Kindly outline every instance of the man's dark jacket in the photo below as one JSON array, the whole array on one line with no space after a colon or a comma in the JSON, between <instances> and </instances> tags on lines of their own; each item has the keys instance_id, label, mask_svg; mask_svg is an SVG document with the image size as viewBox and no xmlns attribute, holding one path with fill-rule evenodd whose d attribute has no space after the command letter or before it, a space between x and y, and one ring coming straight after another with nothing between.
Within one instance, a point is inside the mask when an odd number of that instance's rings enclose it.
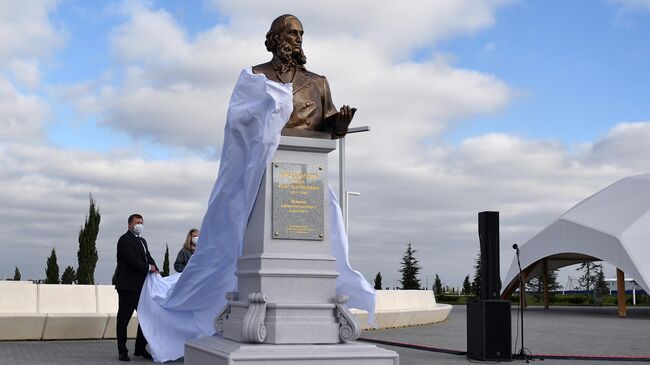
<instances>
[{"instance_id":1,"label":"man's dark jacket","mask_svg":"<svg viewBox=\"0 0 650 365\"><path fill-rule=\"evenodd\" d=\"M117 264L115 289L140 293L148 272L149 272L149 265L156 265L149 252L146 240L135 236L131 231L128 231L120 237L117 244Z\"/></svg>"}]
</instances>

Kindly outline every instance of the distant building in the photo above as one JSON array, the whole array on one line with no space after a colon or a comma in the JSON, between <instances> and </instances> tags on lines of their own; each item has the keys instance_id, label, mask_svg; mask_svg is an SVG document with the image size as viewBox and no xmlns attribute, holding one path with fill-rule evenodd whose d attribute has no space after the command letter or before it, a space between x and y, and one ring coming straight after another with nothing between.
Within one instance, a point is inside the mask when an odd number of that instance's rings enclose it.
<instances>
[{"instance_id":1,"label":"distant building","mask_svg":"<svg viewBox=\"0 0 650 365\"><path fill-rule=\"evenodd\" d=\"M633 290L637 293L643 291L642 289L636 282L633 278L625 278L625 289L626 293L631 294ZM609 294L615 294L618 292L617 285L617 278L606 278L605 281L607 284L609 290Z\"/></svg>"},{"instance_id":2,"label":"distant building","mask_svg":"<svg viewBox=\"0 0 650 365\"><path fill-rule=\"evenodd\" d=\"M646 295L647 293L638 285L634 279L630 278L625 278L625 294L632 294L632 305L636 305L636 299L637 295ZM608 278L604 280L608 286L610 295L618 294L617 283L617 278Z\"/></svg>"}]
</instances>

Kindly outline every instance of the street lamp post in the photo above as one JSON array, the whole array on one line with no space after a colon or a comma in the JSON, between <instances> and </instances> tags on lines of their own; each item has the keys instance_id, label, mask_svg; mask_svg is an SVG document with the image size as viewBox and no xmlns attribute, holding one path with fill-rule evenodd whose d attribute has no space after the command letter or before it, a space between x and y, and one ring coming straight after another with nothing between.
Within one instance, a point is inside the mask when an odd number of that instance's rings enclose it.
<instances>
[{"instance_id":1,"label":"street lamp post","mask_svg":"<svg viewBox=\"0 0 650 365\"><path fill-rule=\"evenodd\" d=\"M349 208L349 196L358 196L362 195L358 192L354 192L348 191L346 189L345 196L345 201L346 201L345 205L345 209L344 224L346 232L347 233L349 234L348 230Z\"/></svg>"},{"instance_id":2,"label":"street lamp post","mask_svg":"<svg viewBox=\"0 0 650 365\"><path fill-rule=\"evenodd\" d=\"M339 138L339 194L341 209L343 217L346 233L348 229L348 194L346 188L346 180L345 157L345 142L346 138ZM350 134L370 131L370 126L364 126L360 127L348 128L348 135ZM351 195L359 195L358 193L350 194Z\"/></svg>"}]
</instances>

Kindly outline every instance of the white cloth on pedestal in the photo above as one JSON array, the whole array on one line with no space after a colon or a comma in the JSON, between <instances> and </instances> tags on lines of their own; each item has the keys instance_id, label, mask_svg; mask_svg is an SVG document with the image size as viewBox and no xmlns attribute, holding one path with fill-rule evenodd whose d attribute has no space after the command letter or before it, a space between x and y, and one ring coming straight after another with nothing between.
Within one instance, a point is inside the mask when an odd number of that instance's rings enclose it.
<instances>
[{"instance_id":1,"label":"white cloth on pedestal","mask_svg":"<svg viewBox=\"0 0 650 365\"><path fill-rule=\"evenodd\" d=\"M339 274L336 281L336 295L347 295L349 298L347 306L351 308L356 308L364 310L368 312L368 323L374 326L374 317L376 293L374 288L369 283L362 274L351 267L348 254L349 250L348 239L344 226L342 214L337 198L331 186L329 186L330 222L330 242L332 254L336 259L336 268Z\"/></svg>"},{"instance_id":2,"label":"white cloth on pedestal","mask_svg":"<svg viewBox=\"0 0 650 365\"><path fill-rule=\"evenodd\" d=\"M262 74L253 74L250 67L241 72L230 100L218 177L208 203L195 253L182 273L163 278L157 273L148 275L141 294L138 309L138 319L156 362L175 360L183 356L185 341L215 334L213 321L220 310L227 304L225 293L237 290L237 279L235 275L237 260L241 254L244 232L257 195L264 172L278 147L281 131L293 109L291 84L282 84L269 80ZM349 305L370 312L369 321L373 320L375 301L374 290L361 274L351 269L348 259L348 242L343 227L340 208L330 187L332 255L337 259L336 268L340 275L337 279L337 295L349 295Z\"/></svg>"}]
</instances>

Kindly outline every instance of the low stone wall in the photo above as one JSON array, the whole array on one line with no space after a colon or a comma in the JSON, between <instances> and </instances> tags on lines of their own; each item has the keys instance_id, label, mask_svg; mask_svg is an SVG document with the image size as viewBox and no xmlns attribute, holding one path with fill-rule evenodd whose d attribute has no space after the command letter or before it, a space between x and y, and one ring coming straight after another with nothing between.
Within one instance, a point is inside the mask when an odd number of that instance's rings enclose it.
<instances>
[{"instance_id":1,"label":"low stone wall","mask_svg":"<svg viewBox=\"0 0 650 365\"><path fill-rule=\"evenodd\" d=\"M354 309L351 310L357 317L364 330L371 329L381 329L419 325L437 323L445 320L453 307L447 304L440 304L436 302L433 292L429 290L377 290L376 295L375 318L375 325L374 327L367 323L367 312Z\"/></svg>"},{"instance_id":2,"label":"low stone wall","mask_svg":"<svg viewBox=\"0 0 650 365\"><path fill-rule=\"evenodd\" d=\"M29 282L0 281L0 340L104 339L115 338L116 315L118 307L118 295L112 285L70 285L36 284ZM446 319L452 307L449 305L436 303L433 293L427 290L379 290L377 294L375 322L377 327L373 327L367 323L368 312L352 309L364 329L400 327L440 322ZM128 332L129 338L134 338L137 331L137 317L135 313L129 324Z\"/></svg>"},{"instance_id":3,"label":"low stone wall","mask_svg":"<svg viewBox=\"0 0 650 365\"><path fill-rule=\"evenodd\" d=\"M2 281L0 285L0 340L43 340L66 339L92 339L115 338L115 330L118 301L117 291L110 285L66 285L34 284L30 282L24 282ZM128 336L134 338L137 332L137 318L135 314L129 324Z\"/></svg>"}]
</instances>

